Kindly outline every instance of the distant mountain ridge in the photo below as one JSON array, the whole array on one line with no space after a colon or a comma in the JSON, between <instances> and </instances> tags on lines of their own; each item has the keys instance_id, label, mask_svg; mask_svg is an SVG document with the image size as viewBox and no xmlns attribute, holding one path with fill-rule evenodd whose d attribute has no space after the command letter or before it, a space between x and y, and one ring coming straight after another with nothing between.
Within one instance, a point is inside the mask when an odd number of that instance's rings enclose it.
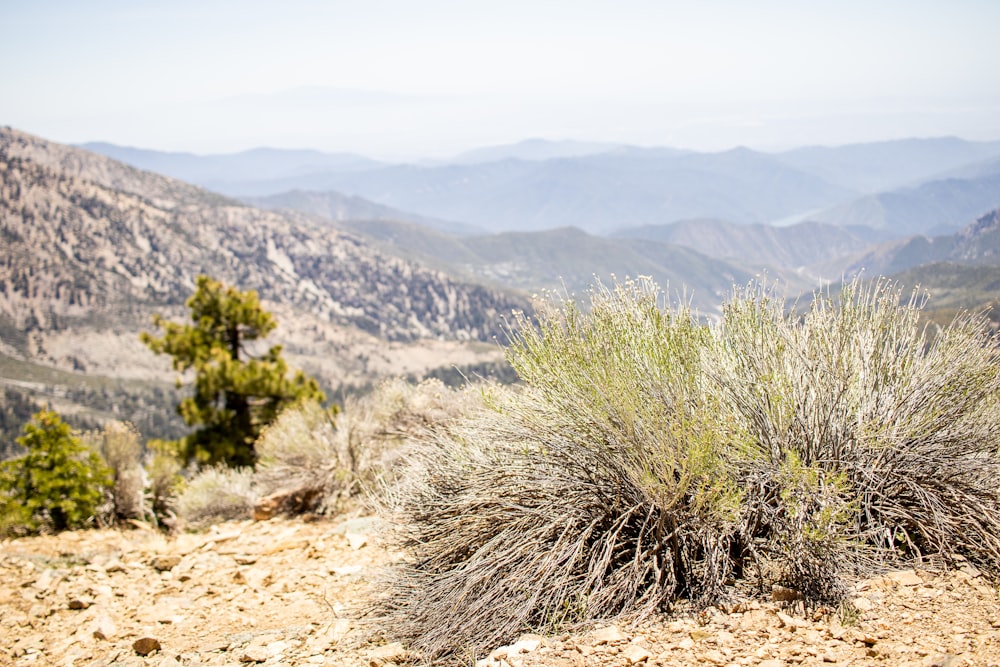
<instances>
[{"instance_id":1,"label":"distant mountain ridge","mask_svg":"<svg viewBox=\"0 0 1000 667\"><path fill-rule=\"evenodd\" d=\"M257 289L264 298L307 309L310 313L396 341L422 337L489 340L500 332L500 314L526 303L498 291L454 281L445 275L379 252L356 237L315 225L304 218L256 209L165 177L143 172L98 155L52 143L5 128L0 131L0 161L3 183L0 218L7 249L0 277L0 313L19 322L54 325L67 318L86 318L93 312L183 302L196 274L203 272L244 289Z\"/></svg>"},{"instance_id":2,"label":"distant mountain ridge","mask_svg":"<svg viewBox=\"0 0 1000 667\"><path fill-rule=\"evenodd\" d=\"M921 265L945 262L968 265L985 265L1000 266L1000 207L983 215L954 234L934 236L915 235L876 246L854 260L847 269L849 275L863 270L871 274L894 274L912 269Z\"/></svg>"},{"instance_id":3,"label":"distant mountain ridge","mask_svg":"<svg viewBox=\"0 0 1000 667\"><path fill-rule=\"evenodd\" d=\"M621 229L616 236L663 242L691 248L707 256L730 261L755 270L767 267L800 270L815 274L816 280L840 278L838 275L819 275L823 272L816 266L834 264L838 258L847 258L869 247L878 238L872 230L840 227L823 223L805 222L785 227L765 225L739 225L722 220L696 219L667 224Z\"/></svg>"},{"instance_id":4,"label":"distant mountain ridge","mask_svg":"<svg viewBox=\"0 0 1000 667\"><path fill-rule=\"evenodd\" d=\"M227 156L166 155L94 144L96 150L114 153L119 158L177 176L231 196L262 197L298 190L335 193L337 197L359 197L406 214L401 219L445 220L472 225L488 231L528 231L573 226L595 233L611 233L627 227L667 224L691 218L716 218L742 224L813 220L846 226L869 225L898 235L955 225L1000 203L992 200L993 181L984 184L982 197L970 183L942 183L947 179L963 181L987 178L990 161L1000 159L1000 142L971 142L955 138L901 140L831 147L809 147L776 153L764 153L743 148L714 153L569 141L532 140L470 151L442 164L385 164L353 156L338 156L306 151L249 152ZM943 206L934 203L934 189L951 202ZM934 179L943 181L925 191L914 190Z\"/></svg>"},{"instance_id":5,"label":"distant mountain ridge","mask_svg":"<svg viewBox=\"0 0 1000 667\"><path fill-rule=\"evenodd\" d=\"M440 231L457 235L466 235L482 233L482 229L466 224L428 218L381 205L359 197L345 195L332 191L319 192L315 191L294 190L274 195L255 197L240 197L241 200L253 206L266 209L289 209L311 214L337 222L352 220L380 221L391 220L413 222Z\"/></svg>"}]
</instances>

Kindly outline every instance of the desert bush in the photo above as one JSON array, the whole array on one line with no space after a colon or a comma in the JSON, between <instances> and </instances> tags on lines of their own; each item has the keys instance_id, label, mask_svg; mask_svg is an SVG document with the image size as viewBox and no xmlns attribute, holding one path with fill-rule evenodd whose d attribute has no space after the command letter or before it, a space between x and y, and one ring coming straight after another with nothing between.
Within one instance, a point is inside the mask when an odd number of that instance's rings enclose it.
<instances>
[{"instance_id":1,"label":"desert bush","mask_svg":"<svg viewBox=\"0 0 1000 667\"><path fill-rule=\"evenodd\" d=\"M875 565L932 554L950 562L959 554L994 572L1000 562L1000 499L997 486L1000 444L1000 370L996 341L982 317L963 314L929 341L919 323L922 302L915 293L907 302L898 289L883 281L865 285L857 281L845 287L838 301L819 294L805 315L785 314L782 302L757 285L742 291L726 306L718 335L721 353L711 356L713 371L731 413L750 437L754 455L743 461L741 488L746 489L743 545L751 550L756 536L768 535L761 557L782 566L788 584L820 597L836 597L837 582L845 572L870 570ZM796 467L805 485L789 482L789 467Z\"/></svg>"},{"instance_id":2,"label":"desert bush","mask_svg":"<svg viewBox=\"0 0 1000 667\"><path fill-rule=\"evenodd\" d=\"M24 434L16 441L26 449L25 455L0 462L0 527L6 534L31 533L46 530L60 531L95 524L100 506L105 500L110 481L109 472L96 452L83 445L56 412L42 409L24 427Z\"/></svg>"},{"instance_id":3,"label":"desert bush","mask_svg":"<svg viewBox=\"0 0 1000 667\"><path fill-rule=\"evenodd\" d=\"M538 322L514 321L509 360L525 383L523 389L493 389L481 410L435 430L407 454L398 484L381 498L397 541L411 555L393 573L377 616L431 661L454 659L463 649L475 654L530 629L566 628L601 618L637 619L686 597L697 605L719 601L732 593L726 583L735 577L791 586L811 600L837 602L849 578L915 556L965 557L994 574L1000 564L1000 419L1000 371L996 343L976 316L961 317L929 342L918 325L920 302L914 298L900 306L900 292L885 283L847 285L838 302L818 295L807 314L785 313L784 302L759 285L736 292L718 324L701 325L687 308L669 306L653 283L643 280L593 290L588 311L567 299L538 306Z\"/></svg>"},{"instance_id":4,"label":"desert bush","mask_svg":"<svg viewBox=\"0 0 1000 667\"><path fill-rule=\"evenodd\" d=\"M194 526L205 525L215 522L250 518L252 508L257 495L253 488L253 468L229 468L221 465L202 469L186 482L177 502L177 515L188 524Z\"/></svg>"},{"instance_id":5,"label":"desert bush","mask_svg":"<svg viewBox=\"0 0 1000 667\"><path fill-rule=\"evenodd\" d=\"M176 442L157 440L151 440L148 444L145 467L147 484L144 490L145 499L150 511L150 517L160 529L173 530L176 526L179 496L183 489L181 456L177 449Z\"/></svg>"},{"instance_id":6,"label":"desert bush","mask_svg":"<svg viewBox=\"0 0 1000 667\"><path fill-rule=\"evenodd\" d=\"M344 410L325 409L315 402L302 402L285 410L274 423L264 430L255 447L259 457L254 483L259 496L281 498L279 510L292 513L309 511L325 514L338 514L356 508L368 490L380 483L393 470L393 463L411 438L430 427L455 417L464 408L463 393L445 387L440 381L430 380L414 385L398 378L384 382L368 395L348 399Z\"/></svg>"},{"instance_id":7,"label":"desert bush","mask_svg":"<svg viewBox=\"0 0 1000 667\"><path fill-rule=\"evenodd\" d=\"M744 446L707 387L701 357L710 344L711 331L698 324L687 307L667 308L654 284L643 280L593 292L589 313L568 300L538 306L538 327L522 318L515 322L509 359L525 383L524 390L494 391L488 409L439 433L411 455L400 486L386 498L386 510L402 544L414 557L397 570L381 609L385 622L432 660L464 647L473 652L509 639L527 628L556 628L596 618L624 615L636 617L659 610L681 595L709 601L718 598L731 571L728 542L738 519L741 497L726 457Z\"/></svg>"},{"instance_id":8,"label":"desert bush","mask_svg":"<svg viewBox=\"0 0 1000 667\"><path fill-rule=\"evenodd\" d=\"M106 424L103 429L83 433L80 438L88 447L98 452L110 470L112 481L110 519L116 521L131 519L144 519L147 514L144 496L144 472L141 461L143 450L139 433L133 425L115 421Z\"/></svg>"}]
</instances>

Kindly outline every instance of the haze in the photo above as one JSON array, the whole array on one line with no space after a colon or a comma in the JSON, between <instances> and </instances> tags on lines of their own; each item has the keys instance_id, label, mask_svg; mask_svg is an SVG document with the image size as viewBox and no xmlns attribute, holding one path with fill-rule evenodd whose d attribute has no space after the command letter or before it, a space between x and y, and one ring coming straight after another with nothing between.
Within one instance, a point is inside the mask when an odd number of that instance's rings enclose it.
<instances>
[{"instance_id":1,"label":"haze","mask_svg":"<svg viewBox=\"0 0 1000 667\"><path fill-rule=\"evenodd\" d=\"M452 2L444 1L289 2L179 1L164 3L104 0L91 3L0 1L0 22L5 28L0 47L0 122L61 142L103 141L166 150L229 152L262 145L356 152L391 160L444 157L470 148L540 137L719 150L739 145L772 150L806 144L837 144L916 136L953 135L976 140L1000 139L1000 4L989 0L792 2L784 1L691 3L632 0L615 2Z\"/></svg>"}]
</instances>

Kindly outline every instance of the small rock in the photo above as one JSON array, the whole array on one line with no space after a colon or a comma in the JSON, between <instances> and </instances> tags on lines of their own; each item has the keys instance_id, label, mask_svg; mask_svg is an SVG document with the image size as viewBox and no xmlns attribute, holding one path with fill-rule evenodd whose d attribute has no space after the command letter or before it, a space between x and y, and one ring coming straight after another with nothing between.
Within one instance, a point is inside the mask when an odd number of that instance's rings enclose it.
<instances>
[{"instance_id":1,"label":"small rock","mask_svg":"<svg viewBox=\"0 0 1000 667\"><path fill-rule=\"evenodd\" d=\"M759 663L758 667L785 667L785 662L779 659L773 658L764 660Z\"/></svg>"},{"instance_id":2,"label":"small rock","mask_svg":"<svg viewBox=\"0 0 1000 667\"><path fill-rule=\"evenodd\" d=\"M389 663L405 661L409 656L409 652L398 642L394 642L376 648L370 653L368 663L372 667L380 667Z\"/></svg>"},{"instance_id":3,"label":"small rock","mask_svg":"<svg viewBox=\"0 0 1000 667\"><path fill-rule=\"evenodd\" d=\"M599 628L592 633L592 637L594 645L608 644L628 641L629 637L621 632L615 625Z\"/></svg>"},{"instance_id":4,"label":"small rock","mask_svg":"<svg viewBox=\"0 0 1000 667\"><path fill-rule=\"evenodd\" d=\"M781 622L783 626L791 629L806 628L810 625L807 621L789 616L789 615L779 611L776 615Z\"/></svg>"},{"instance_id":5,"label":"small rock","mask_svg":"<svg viewBox=\"0 0 1000 667\"><path fill-rule=\"evenodd\" d=\"M778 602L790 602L803 599L803 594L794 589L778 585L772 585L772 600Z\"/></svg>"},{"instance_id":6,"label":"small rock","mask_svg":"<svg viewBox=\"0 0 1000 667\"><path fill-rule=\"evenodd\" d=\"M873 601L866 597L856 597L851 602L855 609L861 612L871 611L875 606Z\"/></svg>"},{"instance_id":7,"label":"small rock","mask_svg":"<svg viewBox=\"0 0 1000 667\"><path fill-rule=\"evenodd\" d=\"M179 564L181 560L180 556L176 555L161 555L153 558L151 563L152 567L158 571L167 571L171 570Z\"/></svg>"},{"instance_id":8,"label":"small rock","mask_svg":"<svg viewBox=\"0 0 1000 667\"><path fill-rule=\"evenodd\" d=\"M678 642L677 647L684 650L689 650L694 647L694 641L689 637L685 637Z\"/></svg>"},{"instance_id":9,"label":"small rock","mask_svg":"<svg viewBox=\"0 0 1000 667\"><path fill-rule=\"evenodd\" d=\"M161 649L161 644L157 639L150 637L144 637L135 641L132 645L132 647L136 654L146 657L153 652Z\"/></svg>"},{"instance_id":10,"label":"small rock","mask_svg":"<svg viewBox=\"0 0 1000 667\"><path fill-rule=\"evenodd\" d=\"M240 658L241 662L248 663L258 663L265 662L270 657L267 649L263 646L257 646L253 645L246 648L243 652Z\"/></svg>"},{"instance_id":11,"label":"small rock","mask_svg":"<svg viewBox=\"0 0 1000 667\"><path fill-rule=\"evenodd\" d=\"M31 606L29 610L29 616L36 618L45 618L51 615L55 611L45 605L36 604Z\"/></svg>"},{"instance_id":12,"label":"small rock","mask_svg":"<svg viewBox=\"0 0 1000 667\"><path fill-rule=\"evenodd\" d=\"M522 638L509 647L508 655L517 655L521 653L531 653L538 649L541 643L540 639L532 638Z\"/></svg>"},{"instance_id":13,"label":"small rock","mask_svg":"<svg viewBox=\"0 0 1000 667\"><path fill-rule=\"evenodd\" d=\"M719 651L715 649L711 649L704 652L700 657L701 661L710 663L716 665L725 665L728 661L724 655Z\"/></svg>"},{"instance_id":14,"label":"small rock","mask_svg":"<svg viewBox=\"0 0 1000 667\"><path fill-rule=\"evenodd\" d=\"M715 634L713 632L705 629L693 629L689 634L690 638L696 642L705 640L713 636Z\"/></svg>"},{"instance_id":15,"label":"small rock","mask_svg":"<svg viewBox=\"0 0 1000 667\"><path fill-rule=\"evenodd\" d=\"M103 615L96 618L93 623L92 636L100 640L111 640L117 633L117 628L113 620L109 616Z\"/></svg>"},{"instance_id":16,"label":"small rock","mask_svg":"<svg viewBox=\"0 0 1000 667\"><path fill-rule=\"evenodd\" d=\"M120 560L114 559L116 560L109 561L104 567L105 573L113 573L122 572L126 571L126 567Z\"/></svg>"},{"instance_id":17,"label":"small rock","mask_svg":"<svg viewBox=\"0 0 1000 667\"><path fill-rule=\"evenodd\" d=\"M358 533L346 532L345 536L352 550L359 550L368 543L368 539L367 535Z\"/></svg>"},{"instance_id":18,"label":"small rock","mask_svg":"<svg viewBox=\"0 0 1000 667\"><path fill-rule=\"evenodd\" d=\"M644 662L651 658L650 652L644 648L638 645L631 645L624 651L623 655L628 665L632 665Z\"/></svg>"},{"instance_id":19,"label":"small rock","mask_svg":"<svg viewBox=\"0 0 1000 667\"><path fill-rule=\"evenodd\" d=\"M258 558L256 555L246 555L243 554L239 555L235 555L234 558L235 562L239 565L251 565L257 562Z\"/></svg>"},{"instance_id":20,"label":"small rock","mask_svg":"<svg viewBox=\"0 0 1000 667\"><path fill-rule=\"evenodd\" d=\"M81 610L89 608L93 604L93 600L86 596L80 596L70 599L68 606L70 610Z\"/></svg>"},{"instance_id":21,"label":"small rock","mask_svg":"<svg viewBox=\"0 0 1000 667\"><path fill-rule=\"evenodd\" d=\"M922 584L923 580L913 569L887 573L886 577L900 585L905 586L918 586Z\"/></svg>"},{"instance_id":22,"label":"small rock","mask_svg":"<svg viewBox=\"0 0 1000 667\"><path fill-rule=\"evenodd\" d=\"M955 663L956 655L945 654L941 655L928 656L922 663L922 667L950 667Z\"/></svg>"}]
</instances>

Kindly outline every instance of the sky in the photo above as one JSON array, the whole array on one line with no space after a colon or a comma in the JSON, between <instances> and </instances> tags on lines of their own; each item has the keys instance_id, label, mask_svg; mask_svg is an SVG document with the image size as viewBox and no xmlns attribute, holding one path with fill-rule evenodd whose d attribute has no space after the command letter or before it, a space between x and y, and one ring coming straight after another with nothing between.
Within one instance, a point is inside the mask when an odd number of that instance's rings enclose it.
<instances>
[{"instance_id":1,"label":"sky","mask_svg":"<svg viewBox=\"0 0 1000 667\"><path fill-rule=\"evenodd\" d=\"M477 0L289 0L269 2L250 0L0 0L0 123L67 144L100 141L162 150L218 153L264 146L358 153L384 159L443 158L469 149L539 137L714 150L742 145L769 150L816 144L831 145L917 136L957 136L974 140L1000 140L1000 3L996 0L754 0L481 1Z\"/></svg>"}]
</instances>

